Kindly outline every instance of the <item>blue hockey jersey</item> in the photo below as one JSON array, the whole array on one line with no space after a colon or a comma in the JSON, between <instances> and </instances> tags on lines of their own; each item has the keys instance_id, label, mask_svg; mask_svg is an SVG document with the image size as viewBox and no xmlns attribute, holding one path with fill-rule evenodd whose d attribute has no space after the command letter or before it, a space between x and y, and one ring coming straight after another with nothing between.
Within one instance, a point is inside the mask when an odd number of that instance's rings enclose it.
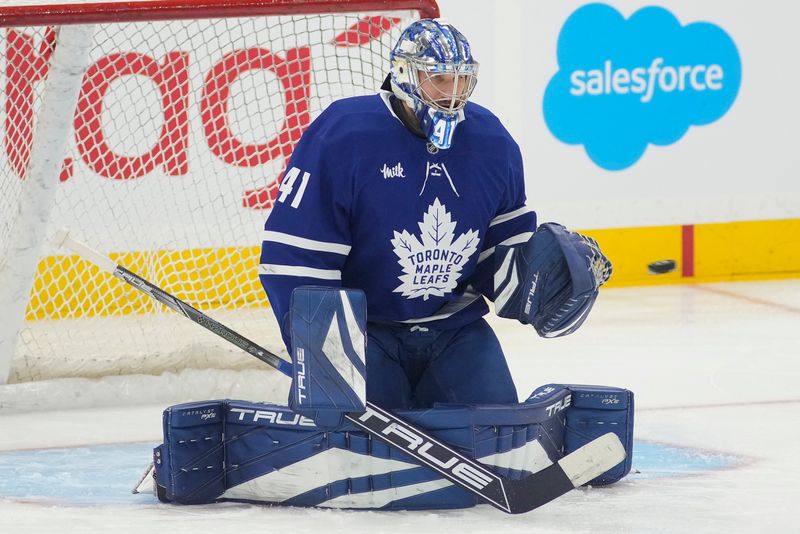
<instances>
[{"instance_id":1,"label":"blue hockey jersey","mask_svg":"<svg viewBox=\"0 0 800 534\"><path fill-rule=\"evenodd\" d=\"M518 244L529 240L536 226L535 213L526 206L522 160L518 146L495 116L478 104L468 103L450 149L441 151L408 130L392 109L390 92L383 91L377 95L342 99L331 104L309 127L297 145L286 170L274 206L266 222L258 274L279 322L287 347L290 338L284 327L292 290L299 285L322 285L360 288L367 296L369 321L420 324L440 329L455 328L473 321L489 312L483 296L493 300L494 249L497 244Z\"/></svg>"}]
</instances>

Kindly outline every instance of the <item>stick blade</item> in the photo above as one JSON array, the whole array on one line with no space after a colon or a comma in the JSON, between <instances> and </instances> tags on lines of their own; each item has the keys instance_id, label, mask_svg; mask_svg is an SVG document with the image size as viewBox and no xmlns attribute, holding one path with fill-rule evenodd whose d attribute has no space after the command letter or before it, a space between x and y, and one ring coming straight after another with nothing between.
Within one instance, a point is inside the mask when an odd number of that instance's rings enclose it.
<instances>
[{"instance_id":1,"label":"stick blade","mask_svg":"<svg viewBox=\"0 0 800 534\"><path fill-rule=\"evenodd\" d=\"M510 513L514 514L525 513L544 505L595 478L617 465L625 459L625 450L617 436L610 432L592 441L542 470L520 480L506 481L504 485L509 493Z\"/></svg>"},{"instance_id":2,"label":"stick blade","mask_svg":"<svg viewBox=\"0 0 800 534\"><path fill-rule=\"evenodd\" d=\"M50 239L51 243L57 248L63 248L79 256L84 260L93 264L102 270L112 275L118 265L105 255L70 236L70 232L68 228L61 227Z\"/></svg>"},{"instance_id":3,"label":"stick blade","mask_svg":"<svg viewBox=\"0 0 800 534\"><path fill-rule=\"evenodd\" d=\"M130 492L133 494L156 494L155 486L154 471L154 466L153 462L150 462L145 471L138 480Z\"/></svg>"},{"instance_id":4,"label":"stick blade","mask_svg":"<svg viewBox=\"0 0 800 534\"><path fill-rule=\"evenodd\" d=\"M561 467L574 486L578 488L609 470L624 460L626 456L624 447L616 434L609 432L592 441L558 461Z\"/></svg>"},{"instance_id":5,"label":"stick blade","mask_svg":"<svg viewBox=\"0 0 800 534\"><path fill-rule=\"evenodd\" d=\"M69 236L69 229L65 227L62 227L58 230L51 236L50 241L58 250L64 245L66 241Z\"/></svg>"}]
</instances>

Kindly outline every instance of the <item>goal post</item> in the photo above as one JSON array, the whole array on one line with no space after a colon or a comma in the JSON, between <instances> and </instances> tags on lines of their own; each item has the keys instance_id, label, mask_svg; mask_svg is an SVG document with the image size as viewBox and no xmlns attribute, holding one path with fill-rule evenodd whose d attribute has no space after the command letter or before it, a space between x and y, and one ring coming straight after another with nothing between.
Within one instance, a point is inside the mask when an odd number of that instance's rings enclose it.
<instances>
[{"instance_id":1,"label":"goal post","mask_svg":"<svg viewBox=\"0 0 800 534\"><path fill-rule=\"evenodd\" d=\"M0 323L0 383L4 382L9 374L17 336L23 323L30 289L34 280L45 230L43 222L49 220L57 183L53 178L58 175L71 126L72 112L76 105L80 86L80 75L86 66L93 27L89 24L61 27L57 34L59 46L49 48L52 59L42 98L40 116L31 135L38 142L30 146L29 162L24 172L25 181L20 186L15 218L4 232L3 262L0 266L0 307L5 317ZM7 121L15 120L17 115L6 107ZM14 96L7 90L6 98L13 102ZM5 144L8 148L16 139L7 139ZM14 76L7 68L8 75Z\"/></svg>"},{"instance_id":2,"label":"goal post","mask_svg":"<svg viewBox=\"0 0 800 534\"><path fill-rule=\"evenodd\" d=\"M282 342L255 273L263 223L274 200L278 181L302 132L332 100L376 92L388 70L388 51L404 26L415 18L439 16L435 0L163 0L50 4L39 0L13 0L0 7L0 122L3 138L0 169L0 384L54 378L179 371L185 368L245 368L256 364L201 332L184 326L164 308L121 286L75 256L56 250L45 238L66 225L77 237L206 312L220 315L236 329L278 351Z\"/></svg>"}]
</instances>

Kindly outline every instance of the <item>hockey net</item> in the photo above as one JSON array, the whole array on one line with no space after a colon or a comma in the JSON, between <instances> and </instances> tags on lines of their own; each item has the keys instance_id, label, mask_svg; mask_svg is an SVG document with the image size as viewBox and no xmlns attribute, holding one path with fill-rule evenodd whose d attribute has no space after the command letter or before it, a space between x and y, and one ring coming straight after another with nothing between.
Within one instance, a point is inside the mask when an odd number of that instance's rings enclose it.
<instances>
[{"instance_id":1,"label":"hockey net","mask_svg":"<svg viewBox=\"0 0 800 534\"><path fill-rule=\"evenodd\" d=\"M341 1L243 0L235 3L217 0L160 0L73 4L0 7L0 117L4 141L0 155L0 303L6 334L0 341L11 383L55 378L158 373L193 368L240 369L264 365L76 257L55 249L45 238L67 226L72 235L164 289L278 353L284 349L256 273L262 228L284 167L304 129L333 99L376 92L388 70L388 51L404 26L417 17L439 15L433 0ZM49 74L65 28L85 25L91 42L83 70L73 76L78 100L69 116L64 151L41 133L49 90ZM53 194L32 212L28 204L40 201L25 188L33 183L33 167L56 158L45 184ZM32 246L39 252L30 275L32 291L23 291L26 267L15 260ZM72 105L49 96L51 109ZM21 312L19 327L8 327Z\"/></svg>"}]
</instances>

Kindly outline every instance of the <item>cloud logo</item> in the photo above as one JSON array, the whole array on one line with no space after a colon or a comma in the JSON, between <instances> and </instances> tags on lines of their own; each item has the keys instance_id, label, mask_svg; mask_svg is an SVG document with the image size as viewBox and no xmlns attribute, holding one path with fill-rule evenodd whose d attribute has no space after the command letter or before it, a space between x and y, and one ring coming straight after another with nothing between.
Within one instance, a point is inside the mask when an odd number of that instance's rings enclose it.
<instances>
[{"instance_id":1,"label":"cloud logo","mask_svg":"<svg viewBox=\"0 0 800 534\"><path fill-rule=\"evenodd\" d=\"M697 22L684 26L668 11L659 7L642 8L626 20L616 9L604 4L589 4L578 9L566 21L560 33L557 50L559 69L546 88L543 104L545 121L555 137L568 144L582 144L591 161L608 170L621 170L631 166L641 158L649 144L670 145L681 139L690 126L709 124L721 118L735 101L741 83L741 61L736 45L724 29L707 22Z\"/></svg>"}]
</instances>

